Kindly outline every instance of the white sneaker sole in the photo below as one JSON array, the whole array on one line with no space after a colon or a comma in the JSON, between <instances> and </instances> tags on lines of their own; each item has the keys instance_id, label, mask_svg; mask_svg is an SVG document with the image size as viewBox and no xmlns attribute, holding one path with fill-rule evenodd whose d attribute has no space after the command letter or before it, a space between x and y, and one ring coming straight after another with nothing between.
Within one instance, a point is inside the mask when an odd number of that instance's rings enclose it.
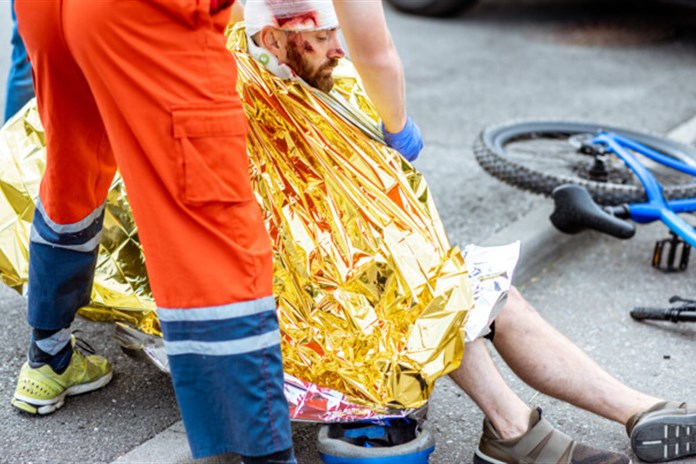
<instances>
[{"instance_id":1,"label":"white sneaker sole","mask_svg":"<svg viewBox=\"0 0 696 464\"><path fill-rule=\"evenodd\" d=\"M53 398L45 400L39 400L15 393L12 402L14 406L23 411L31 413L29 408L17 406L15 402L23 403L36 410L36 414L43 415L51 413L63 406L66 397L85 393L99 389L107 385L111 380L113 376L113 371L111 371L98 379L90 383L75 385L67 389L61 394Z\"/></svg>"}]
</instances>

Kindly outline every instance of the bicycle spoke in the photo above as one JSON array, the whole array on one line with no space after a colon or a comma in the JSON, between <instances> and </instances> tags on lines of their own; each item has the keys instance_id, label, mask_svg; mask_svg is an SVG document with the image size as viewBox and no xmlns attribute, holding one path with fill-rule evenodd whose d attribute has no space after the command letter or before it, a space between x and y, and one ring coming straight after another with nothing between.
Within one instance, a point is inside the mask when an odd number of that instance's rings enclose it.
<instances>
[{"instance_id":1,"label":"bicycle spoke","mask_svg":"<svg viewBox=\"0 0 696 464\"><path fill-rule=\"evenodd\" d=\"M532 136L533 137L520 138L509 141L505 146L506 156L512 161L533 169L553 175L565 172L569 175L573 175L590 180L597 180L589 174L594 161L593 156L581 153L568 142L567 138L554 137ZM639 181L631 171L613 154L607 162L608 180L616 184L631 185L640 185ZM647 159L641 159L661 183L677 184L693 182L693 178L688 175L674 171Z\"/></svg>"},{"instance_id":2,"label":"bicycle spoke","mask_svg":"<svg viewBox=\"0 0 696 464\"><path fill-rule=\"evenodd\" d=\"M474 148L477 161L488 172L499 179L525 190L549 196L558 185L572 183L585 187L600 205L613 205L646 201L645 189L628 166L615 155L596 150L586 144L592 140L599 131L613 132L687 164L696 165L696 149L660 137L598 124L556 121L529 121L491 127L482 132ZM657 166L646 157L639 155L639 160L651 170L663 188L666 199L679 199L696 197L696 176L687 175L661 166Z\"/></svg>"}]
</instances>

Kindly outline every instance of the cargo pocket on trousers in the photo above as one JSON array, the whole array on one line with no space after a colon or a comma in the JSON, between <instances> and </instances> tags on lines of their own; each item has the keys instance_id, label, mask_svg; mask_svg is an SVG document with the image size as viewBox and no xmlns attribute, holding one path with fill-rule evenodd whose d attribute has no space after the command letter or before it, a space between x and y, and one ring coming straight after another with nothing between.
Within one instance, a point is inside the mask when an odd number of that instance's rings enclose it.
<instances>
[{"instance_id":1,"label":"cargo pocket on trousers","mask_svg":"<svg viewBox=\"0 0 696 464\"><path fill-rule=\"evenodd\" d=\"M182 202L192 205L210 202L243 202L254 198L250 183L249 164L245 141L247 126L246 120L241 104L231 104L178 108L172 110L174 136L179 149L179 184Z\"/></svg>"}]
</instances>

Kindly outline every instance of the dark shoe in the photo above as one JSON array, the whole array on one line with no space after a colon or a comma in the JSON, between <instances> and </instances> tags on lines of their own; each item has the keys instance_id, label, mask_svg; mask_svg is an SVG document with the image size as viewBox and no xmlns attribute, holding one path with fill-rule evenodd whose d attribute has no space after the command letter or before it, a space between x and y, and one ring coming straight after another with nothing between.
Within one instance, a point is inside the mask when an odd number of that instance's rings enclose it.
<instances>
[{"instance_id":1,"label":"dark shoe","mask_svg":"<svg viewBox=\"0 0 696 464\"><path fill-rule=\"evenodd\" d=\"M297 464L296 457L295 459L293 448L289 448L289 449L264 456L250 457L242 456L242 464ZM226 460L221 462L228 462Z\"/></svg>"},{"instance_id":2,"label":"dark shoe","mask_svg":"<svg viewBox=\"0 0 696 464\"><path fill-rule=\"evenodd\" d=\"M626 429L631 441L632 448L637 457L644 461L651 462L662 462L690 456L696 456L696 409L688 409L686 403L665 402L657 404L648 410L633 416L626 424Z\"/></svg>"},{"instance_id":3,"label":"dark shoe","mask_svg":"<svg viewBox=\"0 0 696 464\"><path fill-rule=\"evenodd\" d=\"M538 407L530 416L529 428L522 436L512 439L504 440L497 433L488 419L484 419L483 432L478 448L475 453L474 464L529 464L533 463L544 464L630 464L631 460L626 455L597 449L577 443L573 439L556 429L547 421L541 417L542 411Z\"/></svg>"}]
</instances>

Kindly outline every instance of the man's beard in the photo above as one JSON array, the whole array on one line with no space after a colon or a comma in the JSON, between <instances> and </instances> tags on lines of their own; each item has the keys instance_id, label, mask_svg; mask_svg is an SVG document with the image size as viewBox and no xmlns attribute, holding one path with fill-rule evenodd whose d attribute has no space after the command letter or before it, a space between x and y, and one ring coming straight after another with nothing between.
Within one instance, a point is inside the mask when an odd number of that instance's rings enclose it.
<instances>
[{"instance_id":1,"label":"man's beard","mask_svg":"<svg viewBox=\"0 0 696 464\"><path fill-rule=\"evenodd\" d=\"M329 91L333 88L334 80L331 73L325 74L321 72L328 68L334 69L337 65L339 60L330 59L323 65L313 72L311 70L304 55L299 50L297 44L293 41L289 41L287 47L286 64L295 71L295 73L311 86L325 92Z\"/></svg>"}]
</instances>

